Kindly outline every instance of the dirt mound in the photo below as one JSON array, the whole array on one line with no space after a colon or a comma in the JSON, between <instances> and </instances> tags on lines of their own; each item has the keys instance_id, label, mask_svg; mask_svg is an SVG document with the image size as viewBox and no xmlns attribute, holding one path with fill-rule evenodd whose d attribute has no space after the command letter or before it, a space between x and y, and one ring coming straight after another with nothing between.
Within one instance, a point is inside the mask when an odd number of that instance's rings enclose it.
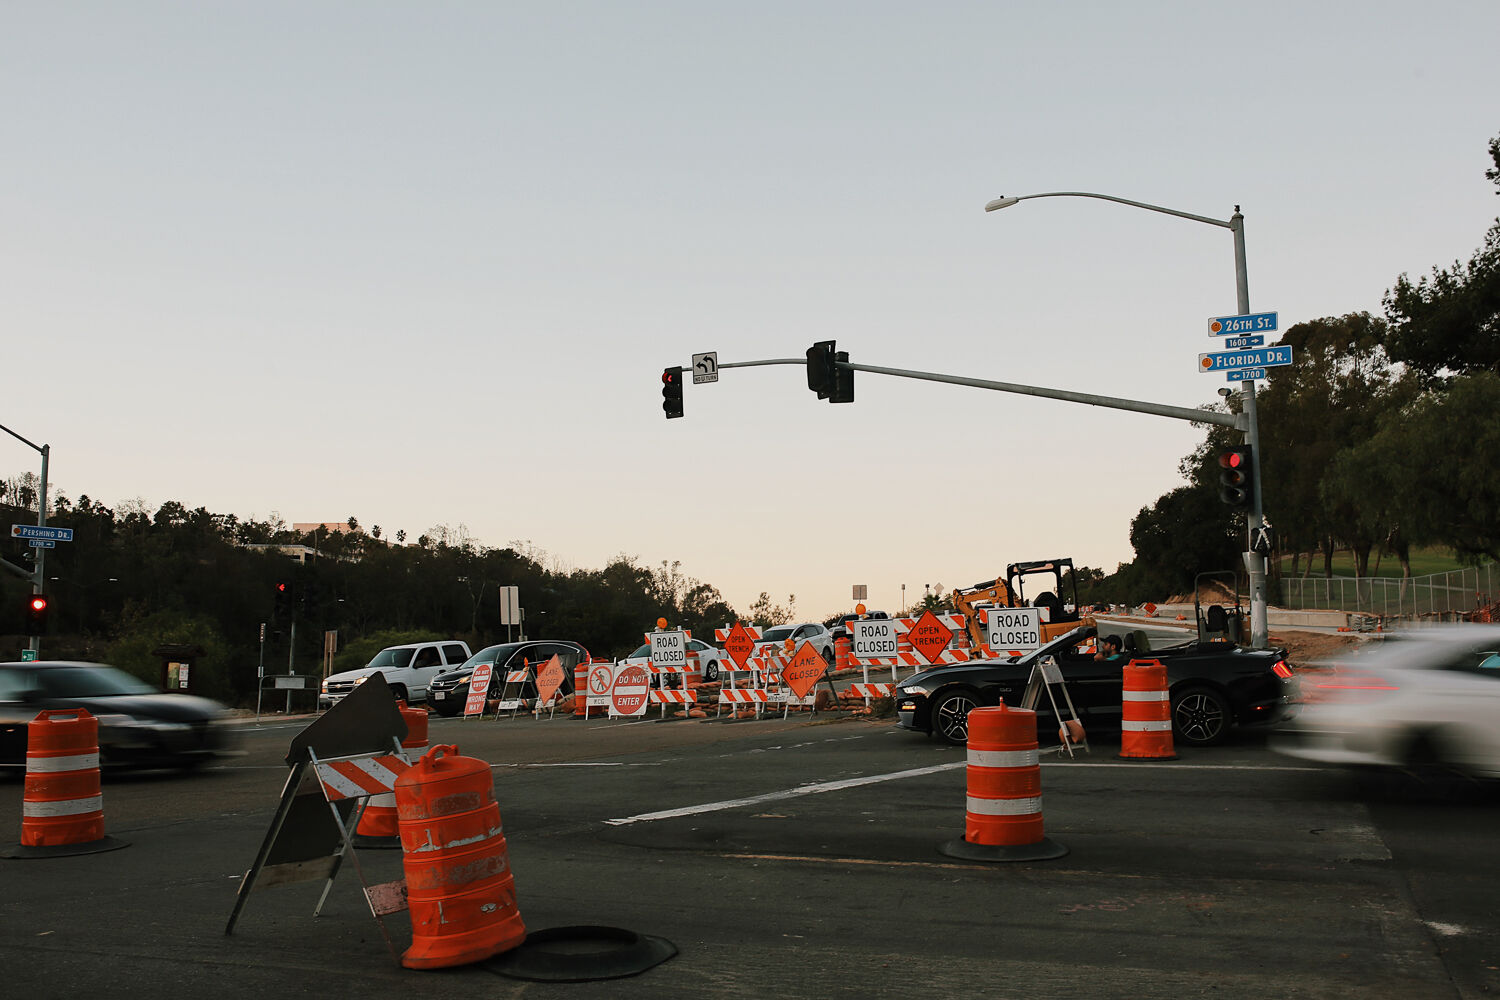
<instances>
[{"instance_id":1,"label":"dirt mound","mask_svg":"<svg viewBox=\"0 0 1500 1000\"><path fill-rule=\"evenodd\" d=\"M1210 580L1200 584L1197 590L1199 602L1203 605L1219 604L1231 607L1235 602L1235 594L1233 588L1222 582ZM1176 604L1192 604L1195 596L1191 593L1174 594L1162 603L1171 605Z\"/></svg>"},{"instance_id":2,"label":"dirt mound","mask_svg":"<svg viewBox=\"0 0 1500 1000\"><path fill-rule=\"evenodd\" d=\"M1320 661L1335 658L1365 641L1358 633L1329 633L1282 629L1273 629L1270 638L1271 646L1286 647L1288 660L1293 667L1303 668L1315 665Z\"/></svg>"}]
</instances>

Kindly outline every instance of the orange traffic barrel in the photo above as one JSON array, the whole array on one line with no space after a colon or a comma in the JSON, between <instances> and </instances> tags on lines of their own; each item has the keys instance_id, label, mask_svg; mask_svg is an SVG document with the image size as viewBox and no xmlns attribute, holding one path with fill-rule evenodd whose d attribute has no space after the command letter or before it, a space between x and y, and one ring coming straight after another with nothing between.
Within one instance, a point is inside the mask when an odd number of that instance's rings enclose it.
<instances>
[{"instance_id":1,"label":"orange traffic barrel","mask_svg":"<svg viewBox=\"0 0 1500 1000\"><path fill-rule=\"evenodd\" d=\"M849 639L840 637L834 640L835 654L835 670L843 670L850 669L851 643Z\"/></svg>"},{"instance_id":2,"label":"orange traffic barrel","mask_svg":"<svg viewBox=\"0 0 1500 1000\"><path fill-rule=\"evenodd\" d=\"M17 850L1 852L6 857L23 857L91 853L128 846L105 835L99 761L98 720L82 708L42 711L28 724L21 841Z\"/></svg>"},{"instance_id":3,"label":"orange traffic barrel","mask_svg":"<svg viewBox=\"0 0 1500 1000\"><path fill-rule=\"evenodd\" d=\"M1145 660L1131 660L1123 669L1122 729L1120 758L1169 760L1176 759L1173 742L1170 699L1166 668L1158 659Z\"/></svg>"},{"instance_id":4,"label":"orange traffic barrel","mask_svg":"<svg viewBox=\"0 0 1500 1000\"><path fill-rule=\"evenodd\" d=\"M493 778L490 766L482 760L459 756L454 745L436 745L396 782L395 791L413 942L403 955L402 965L417 969L443 968L480 961L523 944L527 933L518 910L499 808L492 795Z\"/></svg>"},{"instance_id":5,"label":"orange traffic barrel","mask_svg":"<svg viewBox=\"0 0 1500 1000\"><path fill-rule=\"evenodd\" d=\"M972 709L968 715L965 838L941 846L943 854L967 859L1004 861L1053 859L1065 855L1068 850L1044 836L1036 712L1026 709L1015 709L1002 705Z\"/></svg>"},{"instance_id":6,"label":"orange traffic barrel","mask_svg":"<svg viewBox=\"0 0 1500 1000\"><path fill-rule=\"evenodd\" d=\"M400 848L399 827L394 793L384 792L372 796L366 804L355 831L353 842L356 847L382 849ZM428 746L429 720L427 710L409 707L405 702L398 699L397 706L409 732L400 744L408 763L421 756L420 752Z\"/></svg>"}]
</instances>

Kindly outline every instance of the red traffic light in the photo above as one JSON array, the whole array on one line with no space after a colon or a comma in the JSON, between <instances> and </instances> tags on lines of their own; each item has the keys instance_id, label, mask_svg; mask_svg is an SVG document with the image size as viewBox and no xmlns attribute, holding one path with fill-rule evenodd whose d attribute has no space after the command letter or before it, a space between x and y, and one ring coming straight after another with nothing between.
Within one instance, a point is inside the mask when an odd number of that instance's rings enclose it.
<instances>
[{"instance_id":1,"label":"red traffic light","mask_svg":"<svg viewBox=\"0 0 1500 1000\"><path fill-rule=\"evenodd\" d=\"M680 373L676 370L664 370L662 374L662 380L664 384L671 384L677 381Z\"/></svg>"},{"instance_id":2,"label":"red traffic light","mask_svg":"<svg viewBox=\"0 0 1500 1000\"><path fill-rule=\"evenodd\" d=\"M1248 459L1248 455L1244 450L1238 449L1233 449L1220 454L1218 461L1221 467L1232 469L1238 469L1245 465Z\"/></svg>"},{"instance_id":3,"label":"red traffic light","mask_svg":"<svg viewBox=\"0 0 1500 1000\"><path fill-rule=\"evenodd\" d=\"M49 601L47 597L43 595L38 594L32 596L29 600L29 608L33 614L44 614L48 607Z\"/></svg>"},{"instance_id":4,"label":"red traffic light","mask_svg":"<svg viewBox=\"0 0 1500 1000\"><path fill-rule=\"evenodd\" d=\"M278 594L286 592L287 588L287 584L283 582L278 582L275 586Z\"/></svg>"}]
</instances>

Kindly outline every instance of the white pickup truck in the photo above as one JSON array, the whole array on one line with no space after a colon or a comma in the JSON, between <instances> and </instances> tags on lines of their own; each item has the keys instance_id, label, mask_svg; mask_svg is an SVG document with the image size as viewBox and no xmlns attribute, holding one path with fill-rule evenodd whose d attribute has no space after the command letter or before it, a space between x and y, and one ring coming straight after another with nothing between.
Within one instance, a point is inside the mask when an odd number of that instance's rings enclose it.
<instances>
[{"instance_id":1,"label":"white pickup truck","mask_svg":"<svg viewBox=\"0 0 1500 1000\"><path fill-rule=\"evenodd\" d=\"M332 675L323 681L318 700L319 710L326 710L346 696L357 686L375 674L381 674L397 698L411 704L426 702L428 684L438 673L462 664L471 654L465 641L445 640L436 642L423 642L388 647L378 652L365 667Z\"/></svg>"}]
</instances>

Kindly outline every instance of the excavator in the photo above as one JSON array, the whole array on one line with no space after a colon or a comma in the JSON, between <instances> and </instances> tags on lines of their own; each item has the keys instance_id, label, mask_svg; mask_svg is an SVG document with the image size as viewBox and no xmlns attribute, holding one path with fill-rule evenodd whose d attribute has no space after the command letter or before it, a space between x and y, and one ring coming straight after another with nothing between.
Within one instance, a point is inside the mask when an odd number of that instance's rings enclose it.
<instances>
[{"instance_id":1,"label":"excavator","mask_svg":"<svg viewBox=\"0 0 1500 1000\"><path fill-rule=\"evenodd\" d=\"M1069 557L1047 560L1012 563L1007 566L1005 577L977 583L967 588L955 588L951 593L955 611L965 615L970 639L976 648L986 642L985 629L977 612L986 607L1012 607L1031 606L1043 608L1042 640L1044 644L1079 626L1081 620L1078 607L1076 578L1073 573L1073 562ZM1042 590L1028 600L1026 593L1026 577L1045 577L1051 585L1051 590ZM1065 602L1060 596L1066 585L1071 587L1071 601Z\"/></svg>"}]
</instances>

